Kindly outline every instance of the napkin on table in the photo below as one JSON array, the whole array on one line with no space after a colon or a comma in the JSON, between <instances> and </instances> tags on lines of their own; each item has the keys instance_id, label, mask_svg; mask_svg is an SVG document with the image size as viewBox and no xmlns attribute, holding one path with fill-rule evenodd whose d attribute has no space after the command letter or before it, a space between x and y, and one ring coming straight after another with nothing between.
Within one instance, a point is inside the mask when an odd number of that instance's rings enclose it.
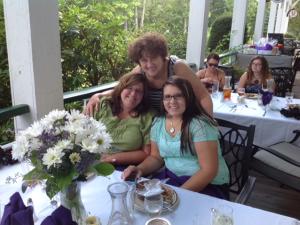
<instances>
[{"instance_id":1,"label":"napkin on table","mask_svg":"<svg viewBox=\"0 0 300 225\"><path fill-rule=\"evenodd\" d=\"M45 218L41 225L77 225L77 223L72 221L72 216L70 210L62 206L60 206L54 211L53 211L51 215Z\"/></svg>"},{"instance_id":2,"label":"napkin on table","mask_svg":"<svg viewBox=\"0 0 300 225\"><path fill-rule=\"evenodd\" d=\"M10 201L9 203L5 205L4 211L1 223L0 225L34 225L33 216L33 210L32 206L30 206L26 207L23 202L22 198L18 192L16 192L10 197Z\"/></svg>"}]
</instances>

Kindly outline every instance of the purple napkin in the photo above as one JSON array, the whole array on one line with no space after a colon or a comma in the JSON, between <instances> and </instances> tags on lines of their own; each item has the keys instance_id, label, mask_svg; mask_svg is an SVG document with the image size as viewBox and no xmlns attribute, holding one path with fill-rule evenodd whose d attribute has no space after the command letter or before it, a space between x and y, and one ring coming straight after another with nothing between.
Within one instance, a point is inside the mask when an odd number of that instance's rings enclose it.
<instances>
[{"instance_id":1,"label":"purple napkin","mask_svg":"<svg viewBox=\"0 0 300 225\"><path fill-rule=\"evenodd\" d=\"M62 206L61 206L55 210L51 215L51 216L46 217L42 223L40 224L43 225L77 225L77 223L72 221L72 216L70 210Z\"/></svg>"},{"instance_id":2,"label":"purple napkin","mask_svg":"<svg viewBox=\"0 0 300 225\"><path fill-rule=\"evenodd\" d=\"M5 204L4 212L1 223L0 225L34 225L33 218L33 210L31 206L27 207L25 206L19 193L17 192L10 197L10 201L6 206Z\"/></svg>"}]
</instances>

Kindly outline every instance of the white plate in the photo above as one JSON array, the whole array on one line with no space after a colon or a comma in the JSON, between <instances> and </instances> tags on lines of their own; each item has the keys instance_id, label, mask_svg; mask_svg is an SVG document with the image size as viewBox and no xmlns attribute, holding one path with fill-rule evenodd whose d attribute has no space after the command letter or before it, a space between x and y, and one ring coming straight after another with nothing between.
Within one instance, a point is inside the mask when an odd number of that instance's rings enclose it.
<instances>
[{"instance_id":1,"label":"white plate","mask_svg":"<svg viewBox=\"0 0 300 225\"><path fill-rule=\"evenodd\" d=\"M162 187L164 190L163 194L162 192L163 198L163 205L162 214L171 212L175 210L179 203L179 199L178 195L174 189L173 189L169 186L162 184ZM134 202L135 206L136 209L140 211L145 213L144 204L144 197L141 195L137 193L136 193Z\"/></svg>"}]
</instances>

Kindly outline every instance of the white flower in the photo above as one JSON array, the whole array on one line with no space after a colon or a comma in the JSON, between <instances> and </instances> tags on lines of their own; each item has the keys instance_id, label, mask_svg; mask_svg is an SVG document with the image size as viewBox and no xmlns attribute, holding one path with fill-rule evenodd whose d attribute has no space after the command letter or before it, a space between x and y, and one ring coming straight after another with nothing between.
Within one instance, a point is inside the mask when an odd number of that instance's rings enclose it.
<instances>
[{"instance_id":1,"label":"white flower","mask_svg":"<svg viewBox=\"0 0 300 225\"><path fill-rule=\"evenodd\" d=\"M24 135L20 135L16 137L16 140L14 144L13 143L12 157L13 159L22 160L24 159L25 154L29 152L29 143L27 139Z\"/></svg>"},{"instance_id":2,"label":"white flower","mask_svg":"<svg viewBox=\"0 0 300 225\"><path fill-rule=\"evenodd\" d=\"M83 114L79 112L81 111L75 110L71 110L71 112L72 113L68 114L67 118L70 122L77 121L82 121L87 120L87 117Z\"/></svg>"},{"instance_id":3,"label":"white flower","mask_svg":"<svg viewBox=\"0 0 300 225\"><path fill-rule=\"evenodd\" d=\"M73 147L73 145L70 140L64 140L57 142L58 143L54 146L57 148L63 151L65 149L72 149Z\"/></svg>"},{"instance_id":4,"label":"white flower","mask_svg":"<svg viewBox=\"0 0 300 225\"><path fill-rule=\"evenodd\" d=\"M79 146L81 146L83 151L89 151L91 153L98 153L98 149L99 147L96 141L90 138L85 138L87 139L83 139L81 145Z\"/></svg>"},{"instance_id":5,"label":"white flower","mask_svg":"<svg viewBox=\"0 0 300 225\"><path fill-rule=\"evenodd\" d=\"M41 135L43 131L43 127L41 123L37 122L34 122L31 126L24 131L24 134L28 137L33 137L35 138Z\"/></svg>"},{"instance_id":6,"label":"white flower","mask_svg":"<svg viewBox=\"0 0 300 225\"><path fill-rule=\"evenodd\" d=\"M97 134L96 133L94 138L96 139L97 143L99 146L98 151L99 151L98 153L106 152L111 146L110 144L112 141L112 139L110 135L106 132L101 132Z\"/></svg>"},{"instance_id":7,"label":"white flower","mask_svg":"<svg viewBox=\"0 0 300 225\"><path fill-rule=\"evenodd\" d=\"M41 121L41 123L45 129L49 130L53 128L54 121L55 122L59 120L63 120L61 119L65 118L68 114L69 113L63 110L57 110L57 109L52 111L44 117Z\"/></svg>"},{"instance_id":8,"label":"white flower","mask_svg":"<svg viewBox=\"0 0 300 225\"><path fill-rule=\"evenodd\" d=\"M62 157L64 156L64 152L59 148L55 147L53 148L49 148L45 154L44 155L42 159L44 165L46 165L48 169L52 166L54 166L54 167L58 164L62 163Z\"/></svg>"},{"instance_id":9,"label":"white flower","mask_svg":"<svg viewBox=\"0 0 300 225\"><path fill-rule=\"evenodd\" d=\"M72 164L74 164L80 162L81 158L79 153L73 152L75 153L70 154L69 158Z\"/></svg>"}]
</instances>

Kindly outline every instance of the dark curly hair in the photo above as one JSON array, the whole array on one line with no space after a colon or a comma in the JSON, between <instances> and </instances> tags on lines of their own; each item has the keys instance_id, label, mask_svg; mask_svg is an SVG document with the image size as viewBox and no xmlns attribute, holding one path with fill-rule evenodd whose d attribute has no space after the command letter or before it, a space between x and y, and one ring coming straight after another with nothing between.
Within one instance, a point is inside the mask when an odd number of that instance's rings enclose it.
<instances>
[{"instance_id":1,"label":"dark curly hair","mask_svg":"<svg viewBox=\"0 0 300 225\"><path fill-rule=\"evenodd\" d=\"M146 33L142 36L136 39L129 45L128 50L128 55L131 60L136 63L139 64L140 59L146 54L152 57L154 57L161 56L164 60L168 55L168 51L167 42L164 36L158 33L152 32L148 32L150 33Z\"/></svg>"},{"instance_id":2,"label":"dark curly hair","mask_svg":"<svg viewBox=\"0 0 300 225\"><path fill-rule=\"evenodd\" d=\"M136 106L135 111L137 113L136 117L143 113L145 113L148 109L149 104L147 103L148 95L148 83L146 78L144 74L138 73L134 73L130 72L122 76L119 80L119 82L117 86L113 90L111 98L109 99L108 100L112 110L113 115L115 116L122 112L122 106L121 93L123 90L139 83L143 83L144 90L143 97L140 103Z\"/></svg>"}]
</instances>

